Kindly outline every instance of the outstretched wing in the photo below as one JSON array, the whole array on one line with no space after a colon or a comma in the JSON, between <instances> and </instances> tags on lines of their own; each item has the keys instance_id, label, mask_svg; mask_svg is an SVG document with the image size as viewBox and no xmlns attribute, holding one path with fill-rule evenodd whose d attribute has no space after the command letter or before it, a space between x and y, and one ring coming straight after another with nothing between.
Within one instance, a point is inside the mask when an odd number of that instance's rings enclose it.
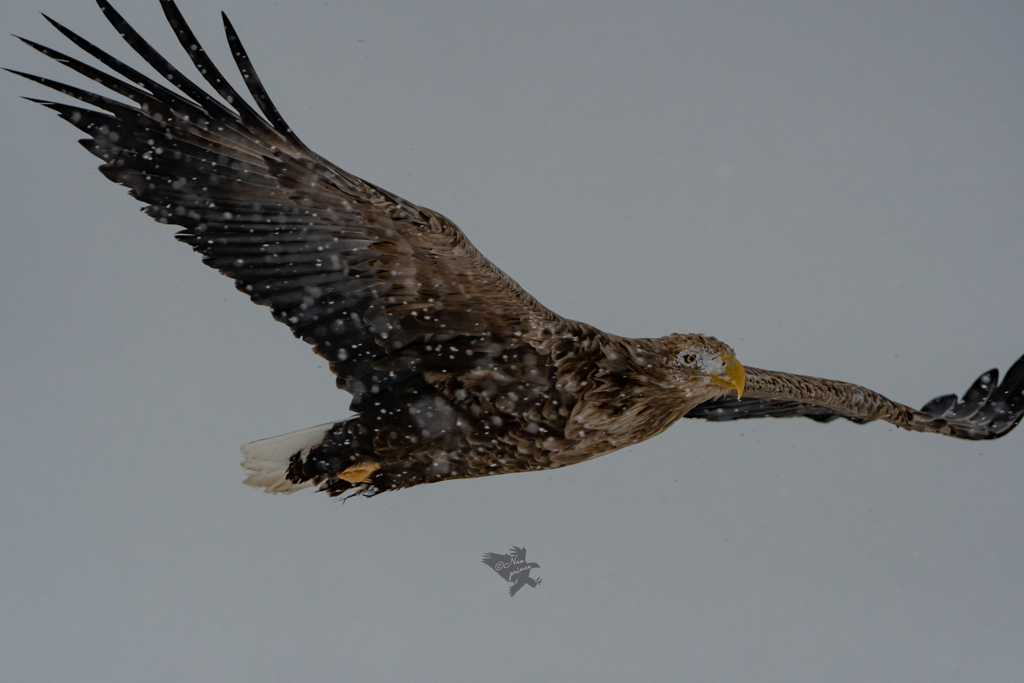
<instances>
[{"instance_id":1,"label":"outstretched wing","mask_svg":"<svg viewBox=\"0 0 1024 683\"><path fill-rule=\"evenodd\" d=\"M512 558L508 555L497 554L493 553L486 553L483 557L482 561L493 569L507 581L510 580L511 570L511 562ZM498 569L500 563L502 568Z\"/></svg>"},{"instance_id":2,"label":"outstretched wing","mask_svg":"<svg viewBox=\"0 0 1024 683\"><path fill-rule=\"evenodd\" d=\"M524 338L536 339L566 324L477 251L457 226L438 213L422 208L346 172L312 152L289 128L265 91L227 16L223 21L233 56L259 112L231 87L201 47L172 0L160 0L166 16L193 62L224 103L191 81L162 57L104 0L96 0L108 19L133 49L182 95L129 67L47 17L62 34L122 79L29 40L25 43L132 102L134 106L41 77L18 74L78 100L91 108L37 100L89 135L81 144L104 162L100 169L108 179L130 188L129 194L146 204L145 212L160 222L184 227L176 236L202 254L206 264L233 278L238 287L327 359L339 385L353 393L353 410L361 410L361 401L417 373L442 375L502 354L523 356Z\"/></svg>"},{"instance_id":3,"label":"outstretched wing","mask_svg":"<svg viewBox=\"0 0 1024 683\"><path fill-rule=\"evenodd\" d=\"M849 383L751 368L747 368L746 390L742 398L728 396L701 404L687 413L686 417L722 421L762 417L808 417L820 422L828 422L841 417L857 423L864 423L880 419L909 430L938 433L968 440L994 439L1004 435L1020 422L1024 413L1024 356L1009 369L1001 384L996 369L990 370L979 377L959 400L955 393L937 397L918 410L896 403L869 389Z\"/></svg>"}]
</instances>

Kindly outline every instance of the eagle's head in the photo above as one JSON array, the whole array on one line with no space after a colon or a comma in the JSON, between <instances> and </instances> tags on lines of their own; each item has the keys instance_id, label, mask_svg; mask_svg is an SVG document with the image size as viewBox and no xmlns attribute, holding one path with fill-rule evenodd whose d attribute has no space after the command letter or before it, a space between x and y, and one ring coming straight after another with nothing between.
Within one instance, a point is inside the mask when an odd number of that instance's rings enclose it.
<instances>
[{"instance_id":1,"label":"eagle's head","mask_svg":"<svg viewBox=\"0 0 1024 683\"><path fill-rule=\"evenodd\" d=\"M689 389L712 385L735 390L738 396L742 396L745 384L745 370L735 356L733 349L724 343L712 337L696 334L672 334L662 340L668 353L666 359L669 372L680 388Z\"/></svg>"}]
</instances>

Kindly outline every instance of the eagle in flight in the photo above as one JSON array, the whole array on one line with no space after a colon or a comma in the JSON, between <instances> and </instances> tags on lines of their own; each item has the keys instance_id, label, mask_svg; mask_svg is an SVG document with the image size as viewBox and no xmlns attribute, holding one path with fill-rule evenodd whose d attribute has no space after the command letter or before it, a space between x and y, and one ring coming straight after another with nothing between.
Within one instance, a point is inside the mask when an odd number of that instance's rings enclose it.
<instances>
[{"instance_id":1,"label":"eagle in flight","mask_svg":"<svg viewBox=\"0 0 1024 683\"><path fill-rule=\"evenodd\" d=\"M117 59L47 16L58 32L110 71L106 71L27 39L26 44L123 98L118 100L39 76L14 72L82 103L75 105L35 99L86 134L80 144L103 161L99 171L145 205L143 210L156 221L181 226L175 237L201 254L205 263L233 279L238 289L260 304L329 363L339 388L351 393L353 418L243 445L247 485L284 494L315 485L332 496L366 495L444 480L557 468L587 460L651 438L683 417L719 421L766 417L805 417L824 423L841 417L859 424L881 419L904 429L976 440L1006 435L1024 415L1024 357L1012 366L1000 384L996 369L982 374L961 397L943 394L917 411L863 387L837 381L742 366L729 345L702 334L673 334L660 338L625 338L562 317L544 306L482 255L452 221L350 174L312 151L288 126L266 92L229 19L222 17L231 53L256 107L246 102L209 58L172 0L160 0L171 29L214 94L184 76L123 19L106 0L97 0L102 12L129 45L164 79L158 82Z\"/></svg>"},{"instance_id":2,"label":"eagle in flight","mask_svg":"<svg viewBox=\"0 0 1024 683\"><path fill-rule=\"evenodd\" d=\"M526 563L526 549L519 547L512 547L507 555L492 553L486 553L481 560L493 569L505 580L513 584L509 589L509 596L513 596L525 585L535 587L542 583L542 578L530 578L530 570L540 567L536 562Z\"/></svg>"}]
</instances>

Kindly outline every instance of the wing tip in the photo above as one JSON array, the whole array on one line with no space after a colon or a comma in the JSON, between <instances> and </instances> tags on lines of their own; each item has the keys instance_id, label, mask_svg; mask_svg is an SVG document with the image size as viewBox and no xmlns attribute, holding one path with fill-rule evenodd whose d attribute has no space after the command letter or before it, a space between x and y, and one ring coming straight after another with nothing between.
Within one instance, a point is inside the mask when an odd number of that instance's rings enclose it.
<instances>
[{"instance_id":1,"label":"wing tip","mask_svg":"<svg viewBox=\"0 0 1024 683\"><path fill-rule=\"evenodd\" d=\"M994 368L980 375L959 400L956 394L943 395L929 401L920 411L941 421L954 437L970 440L991 440L1003 437L1015 429L1024 417L1024 356L1020 356L1008 370L1000 383L998 369Z\"/></svg>"}]
</instances>

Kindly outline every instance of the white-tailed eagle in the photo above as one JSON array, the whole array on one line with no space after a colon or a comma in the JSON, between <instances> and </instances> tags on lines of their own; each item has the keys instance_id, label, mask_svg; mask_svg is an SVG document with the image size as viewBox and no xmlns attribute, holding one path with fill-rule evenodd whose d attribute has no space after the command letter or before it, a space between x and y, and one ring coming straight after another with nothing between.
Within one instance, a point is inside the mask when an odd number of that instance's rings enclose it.
<instances>
[{"instance_id":1,"label":"white-tailed eagle","mask_svg":"<svg viewBox=\"0 0 1024 683\"><path fill-rule=\"evenodd\" d=\"M944 395L916 410L850 383L743 367L727 344L697 333L638 339L617 336L555 314L484 257L452 221L350 174L313 152L292 131L268 96L226 15L224 25L232 54L256 108L232 88L201 47L172 0L160 0L172 29L215 95L190 80L162 57L104 0L97 0L104 14L131 47L165 79L161 83L128 66L48 17L59 32L110 71L105 71L29 40L28 45L122 97L120 101L38 76L19 74L77 100L85 106L35 99L87 134L82 146L102 160L101 172L144 204L150 218L182 227L176 235L292 331L328 361L340 388L352 394L352 418L244 445L246 483L276 493L316 486L332 495L380 492L444 480L556 468L590 459L650 438L684 417L720 421L760 417L807 417L824 423L841 417L859 424L881 419L904 429L970 439L993 439L1007 434L1024 415L1024 357L1012 366L1000 384L997 370L986 371L962 396Z\"/></svg>"}]
</instances>

